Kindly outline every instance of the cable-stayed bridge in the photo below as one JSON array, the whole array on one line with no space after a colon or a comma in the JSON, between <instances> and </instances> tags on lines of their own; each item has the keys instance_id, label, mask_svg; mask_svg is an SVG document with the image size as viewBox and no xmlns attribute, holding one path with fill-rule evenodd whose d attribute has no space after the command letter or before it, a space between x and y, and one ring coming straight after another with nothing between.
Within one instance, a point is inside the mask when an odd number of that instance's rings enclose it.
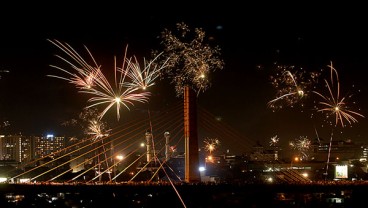
<instances>
[{"instance_id":1,"label":"cable-stayed bridge","mask_svg":"<svg viewBox=\"0 0 368 208\"><path fill-rule=\"evenodd\" d=\"M183 103L180 102L164 110L156 111L145 109L132 112L133 116L129 121L125 121L104 133L97 135L90 135L80 139L68 142L67 147L27 163L14 170L9 171L10 181L15 182L81 182L85 183L122 181L126 182L141 181L156 181L163 177L178 181L182 181L182 173L177 172L183 169L181 160L185 157L183 111ZM219 120L207 110L198 106L198 140L200 154L207 154L204 142L205 138L215 138L222 143L216 148L216 153L221 154L227 151L238 153L249 152L255 143L235 130L229 125Z\"/></svg>"}]
</instances>

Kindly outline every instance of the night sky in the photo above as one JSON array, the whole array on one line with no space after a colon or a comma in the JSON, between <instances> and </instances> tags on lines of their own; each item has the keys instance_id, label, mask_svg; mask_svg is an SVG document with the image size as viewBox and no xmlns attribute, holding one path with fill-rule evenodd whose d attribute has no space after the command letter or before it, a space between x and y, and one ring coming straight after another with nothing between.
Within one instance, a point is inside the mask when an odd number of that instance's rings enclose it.
<instances>
[{"instance_id":1,"label":"night sky","mask_svg":"<svg viewBox=\"0 0 368 208\"><path fill-rule=\"evenodd\" d=\"M326 69L331 60L339 73L342 93L354 93L353 99L361 109L360 113L368 117L367 85L366 81L368 52L368 45L366 27L367 14L361 5L343 5L334 7L317 5L291 5L287 7L270 5L266 8L262 6L247 7L212 5L216 8L196 9L178 12L174 10L150 10L139 7L120 7L95 5L86 8L69 5L57 6L43 5L43 8L31 8L3 7L5 11L0 14L1 33L0 46L0 71L8 70L10 73L1 73L0 86L0 119L10 121L10 131L26 134L64 133L58 131L60 123L76 115L86 105L86 100L68 82L46 76L59 72L49 66L60 63L54 55L61 52L46 39L55 39L66 42L81 52L84 44L90 49L97 61L107 68L112 68L114 55L121 56L127 43L129 45L128 52L135 55L148 57L152 49L159 49L160 43L159 34L165 27L175 31L175 22L186 22L191 28L200 27L206 31L207 37L211 37L210 44L221 46L225 68L212 74L212 87L198 97L198 103L251 140L267 145L271 137L277 135L285 145L288 141L300 136L315 138L315 128L319 133L320 137L328 139L331 128L322 127L320 122L310 118L312 109L286 108L273 113L266 103L275 97L275 90L270 83L271 69L276 65L292 65L315 71ZM368 134L366 130L368 126L367 118L358 118L359 122L350 127L338 129L337 139L367 142ZM167 96L166 102L176 102L173 85L167 85L166 89L161 89L160 96Z\"/></svg>"}]
</instances>

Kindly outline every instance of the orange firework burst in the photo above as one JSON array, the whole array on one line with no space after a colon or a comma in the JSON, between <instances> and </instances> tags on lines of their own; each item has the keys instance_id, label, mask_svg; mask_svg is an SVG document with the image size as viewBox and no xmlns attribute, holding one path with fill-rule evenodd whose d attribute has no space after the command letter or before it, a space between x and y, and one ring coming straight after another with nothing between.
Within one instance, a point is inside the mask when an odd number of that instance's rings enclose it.
<instances>
[{"instance_id":1,"label":"orange firework burst","mask_svg":"<svg viewBox=\"0 0 368 208\"><path fill-rule=\"evenodd\" d=\"M213 151L215 151L220 144L220 141L217 139L206 138L204 141L205 144L204 149L210 153L211 155Z\"/></svg>"}]
</instances>

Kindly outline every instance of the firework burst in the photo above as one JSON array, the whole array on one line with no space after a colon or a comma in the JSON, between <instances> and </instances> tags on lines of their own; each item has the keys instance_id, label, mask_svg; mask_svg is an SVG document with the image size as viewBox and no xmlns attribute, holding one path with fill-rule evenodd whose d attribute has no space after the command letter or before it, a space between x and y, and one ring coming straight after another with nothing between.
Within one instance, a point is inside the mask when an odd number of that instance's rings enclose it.
<instances>
[{"instance_id":1,"label":"firework burst","mask_svg":"<svg viewBox=\"0 0 368 208\"><path fill-rule=\"evenodd\" d=\"M318 81L319 73L315 72L309 72L309 73L302 69L297 69L293 66L277 66L277 71L276 75L271 76L271 82L273 86L277 91L275 98L268 102L268 106L273 110L280 109L287 106L292 107L299 103L302 107L304 106L303 101L308 95L311 88L313 88L316 82Z\"/></svg>"},{"instance_id":2,"label":"firework burst","mask_svg":"<svg viewBox=\"0 0 368 208\"><path fill-rule=\"evenodd\" d=\"M328 91L328 95L323 95L322 93L315 91L313 92L316 94L323 100L317 103L320 105L316 107L317 111L325 114L327 121L331 117L333 117L335 127L336 126L341 125L342 128L346 126L345 122L348 122L350 124L358 122L357 117L364 117L363 115L357 112L350 110L347 101L353 95L341 96L340 91L340 85L339 78L337 70L333 67L332 62L328 66L330 69L330 79L329 81L325 79L325 85ZM333 125L332 121L330 124Z\"/></svg>"},{"instance_id":3,"label":"firework burst","mask_svg":"<svg viewBox=\"0 0 368 208\"><path fill-rule=\"evenodd\" d=\"M166 28L162 33L163 42L162 43L165 47L164 51L166 56L165 61L168 60L166 69L161 73L168 76L175 87L178 97L183 94L185 86L189 86L198 94L207 90L210 86L209 73L218 69L222 69L225 63L219 58L220 52L220 48L217 46L213 48L208 45L203 43L205 36L205 32L200 28L195 28L194 34L190 34L191 31L185 23L177 23L177 29L180 35L176 36ZM193 35L194 39L188 41L188 34Z\"/></svg>"},{"instance_id":4,"label":"firework burst","mask_svg":"<svg viewBox=\"0 0 368 208\"><path fill-rule=\"evenodd\" d=\"M134 89L138 89L145 90L150 87L154 85L155 85L155 80L159 77L161 72L167 65L167 63L168 59L165 60L162 65L159 65L154 62L163 54L161 53L152 59L153 60L148 61L144 58L143 65L143 71L140 64L135 56L133 58L127 59L126 60L127 64L127 68L121 68L122 73L126 73L126 75L130 78L131 82L126 82L124 83L126 87ZM123 71L126 70L128 71Z\"/></svg>"},{"instance_id":5,"label":"firework burst","mask_svg":"<svg viewBox=\"0 0 368 208\"><path fill-rule=\"evenodd\" d=\"M65 62L73 71L69 71L60 67L51 66L66 73L69 77L50 75L49 76L67 80L78 88L79 92L91 95L92 96L87 102L92 103L85 108L88 108L96 106L107 105L101 113L100 115L100 119L114 106L116 106L117 119L120 120L120 111L123 106L130 110L129 106L133 106L135 102L139 102L143 103L147 102L150 95L150 92L137 92L138 88L132 86L142 81L145 86L152 83L152 82L156 77L157 70L149 71L149 66L153 65L152 62L142 71L137 71L137 63L130 62L126 63L127 60L131 60L126 57L127 53L126 50L123 59L122 67L118 68L117 65L116 57L114 57L114 81L109 81L106 76L102 72L101 67L97 64L90 51L85 47L92 61L94 66L91 65L86 61L69 45L56 40L54 41L48 40L53 44L63 51L69 58L64 58L61 56L56 56ZM126 78L128 73L133 82L129 82ZM140 76L142 79L136 78L140 75L138 73L146 74ZM133 66L133 70L129 68Z\"/></svg>"},{"instance_id":6,"label":"firework burst","mask_svg":"<svg viewBox=\"0 0 368 208\"><path fill-rule=\"evenodd\" d=\"M209 152L211 155L213 151L215 151L220 144L220 141L218 139L206 138L204 141L205 144L204 149L204 150Z\"/></svg>"},{"instance_id":7,"label":"firework burst","mask_svg":"<svg viewBox=\"0 0 368 208\"><path fill-rule=\"evenodd\" d=\"M308 152L310 148L311 142L306 136L300 136L299 138L289 142L289 146L293 149L298 150L301 154L303 159L308 159Z\"/></svg>"},{"instance_id":8,"label":"firework burst","mask_svg":"<svg viewBox=\"0 0 368 208\"><path fill-rule=\"evenodd\" d=\"M277 146L277 145L279 141L279 139L277 135L276 135L272 137L271 138L269 144L270 142L270 146Z\"/></svg>"},{"instance_id":9,"label":"firework burst","mask_svg":"<svg viewBox=\"0 0 368 208\"><path fill-rule=\"evenodd\" d=\"M106 124L100 120L90 120L89 123L88 127L88 131L86 133L89 135L93 135L93 140L96 140L109 136L109 133L107 133L111 130L106 130Z\"/></svg>"}]
</instances>

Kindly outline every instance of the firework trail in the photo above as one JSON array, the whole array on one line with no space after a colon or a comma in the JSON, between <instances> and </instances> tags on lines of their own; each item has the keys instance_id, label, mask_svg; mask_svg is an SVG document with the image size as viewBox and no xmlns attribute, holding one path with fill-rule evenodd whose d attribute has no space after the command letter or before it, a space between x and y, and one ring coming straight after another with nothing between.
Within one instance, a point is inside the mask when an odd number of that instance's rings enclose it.
<instances>
[{"instance_id":1,"label":"firework trail","mask_svg":"<svg viewBox=\"0 0 368 208\"><path fill-rule=\"evenodd\" d=\"M321 143L319 135L317 130L314 126L314 128L318 142L319 145L321 145Z\"/></svg>"},{"instance_id":2,"label":"firework trail","mask_svg":"<svg viewBox=\"0 0 368 208\"><path fill-rule=\"evenodd\" d=\"M268 102L268 107L274 110L280 109L287 106L292 107L299 103L302 107L304 106L303 101L309 94L310 89L314 87L318 80L320 74L316 72L309 72L309 73L302 69L297 69L293 66L276 66L277 73L270 77L271 83L276 90L276 97Z\"/></svg>"}]
</instances>

